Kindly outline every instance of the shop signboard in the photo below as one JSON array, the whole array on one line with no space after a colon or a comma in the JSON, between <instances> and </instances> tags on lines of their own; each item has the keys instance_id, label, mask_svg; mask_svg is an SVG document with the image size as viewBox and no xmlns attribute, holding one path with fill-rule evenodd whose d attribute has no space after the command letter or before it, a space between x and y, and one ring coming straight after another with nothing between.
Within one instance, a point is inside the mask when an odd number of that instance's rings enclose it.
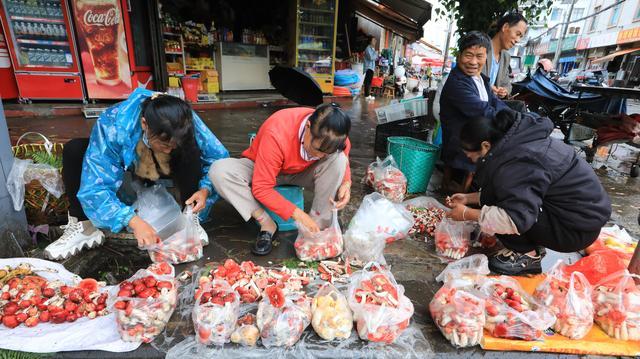
<instances>
[{"instance_id":1,"label":"shop signboard","mask_svg":"<svg viewBox=\"0 0 640 359\"><path fill-rule=\"evenodd\" d=\"M576 50L581 50L588 49L589 47L590 38L584 38L585 37L578 39L578 41L576 43Z\"/></svg>"},{"instance_id":2,"label":"shop signboard","mask_svg":"<svg viewBox=\"0 0 640 359\"><path fill-rule=\"evenodd\" d=\"M551 53L555 52L557 48L558 40L551 40L549 43L548 52Z\"/></svg>"},{"instance_id":3,"label":"shop signboard","mask_svg":"<svg viewBox=\"0 0 640 359\"><path fill-rule=\"evenodd\" d=\"M132 90L131 77L120 0L72 0L79 45L88 95L92 99L122 99L127 97Z\"/></svg>"},{"instance_id":4,"label":"shop signboard","mask_svg":"<svg viewBox=\"0 0 640 359\"><path fill-rule=\"evenodd\" d=\"M536 55L540 55L545 54L549 52L548 47L549 49L549 42L545 42L538 44L535 48L534 52Z\"/></svg>"},{"instance_id":5,"label":"shop signboard","mask_svg":"<svg viewBox=\"0 0 640 359\"><path fill-rule=\"evenodd\" d=\"M616 44L622 44L640 41L640 27L634 27L634 28L622 30L618 32L618 34Z\"/></svg>"},{"instance_id":6,"label":"shop signboard","mask_svg":"<svg viewBox=\"0 0 640 359\"><path fill-rule=\"evenodd\" d=\"M575 46L578 35L576 35L566 36L562 43L562 51L567 51L576 49L575 48Z\"/></svg>"},{"instance_id":7,"label":"shop signboard","mask_svg":"<svg viewBox=\"0 0 640 359\"><path fill-rule=\"evenodd\" d=\"M610 46L616 44L616 40L618 35L618 31L608 32L603 34L595 35L590 37L589 48L596 48Z\"/></svg>"}]
</instances>

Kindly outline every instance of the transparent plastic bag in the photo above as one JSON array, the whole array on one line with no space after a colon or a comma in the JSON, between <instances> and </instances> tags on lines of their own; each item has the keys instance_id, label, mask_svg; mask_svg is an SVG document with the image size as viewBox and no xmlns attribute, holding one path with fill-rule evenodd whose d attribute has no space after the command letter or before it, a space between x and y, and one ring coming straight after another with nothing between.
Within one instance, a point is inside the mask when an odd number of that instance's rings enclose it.
<instances>
[{"instance_id":1,"label":"transparent plastic bag","mask_svg":"<svg viewBox=\"0 0 640 359\"><path fill-rule=\"evenodd\" d=\"M634 274L630 274L626 269L612 274L606 277L594 286L593 299L595 314L594 320L608 336L621 340L632 340L636 341L640 340L640 287L635 283L634 279L640 278L640 276Z\"/></svg>"},{"instance_id":2,"label":"transparent plastic bag","mask_svg":"<svg viewBox=\"0 0 640 359\"><path fill-rule=\"evenodd\" d=\"M429 311L436 325L444 336L457 348L463 348L478 345L482 339L485 322L485 304L484 300L472 294L448 284L446 284L438 290L429 305Z\"/></svg>"},{"instance_id":3,"label":"transparent plastic bag","mask_svg":"<svg viewBox=\"0 0 640 359\"><path fill-rule=\"evenodd\" d=\"M281 289L275 286L266 289L265 292L270 292L258 303L258 309L256 318L263 345L267 348L275 346L280 346L291 347L297 342L304 331L311 321L311 302L309 298L303 295L295 294L285 295Z\"/></svg>"},{"instance_id":4,"label":"transparent plastic bag","mask_svg":"<svg viewBox=\"0 0 640 359\"><path fill-rule=\"evenodd\" d=\"M240 310L240 304L239 295L226 281L214 280L199 288L196 293L196 302L193 309L192 317L197 338L200 343L207 345L211 344L218 345L222 345L229 342L232 334L236 328L236 322L238 318Z\"/></svg>"},{"instance_id":5,"label":"transparent plastic bag","mask_svg":"<svg viewBox=\"0 0 640 359\"><path fill-rule=\"evenodd\" d=\"M19 212L22 208L24 203L25 189L25 185L33 181L39 182L43 188L58 199L64 192L62 178L58 169L46 164L34 164L31 159L25 160L14 158L14 162L7 178L6 187L12 199L14 210Z\"/></svg>"},{"instance_id":6,"label":"transparent plastic bag","mask_svg":"<svg viewBox=\"0 0 640 359\"><path fill-rule=\"evenodd\" d=\"M441 273L436 278L436 282L443 282L457 288L470 288L485 276L491 273L488 267L488 259L486 255L482 254L475 254L468 257L449 263Z\"/></svg>"},{"instance_id":7,"label":"transparent plastic bag","mask_svg":"<svg viewBox=\"0 0 640 359\"><path fill-rule=\"evenodd\" d=\"M383 253L385 244L406 237L414 222L412 214L401 204L392 203L377 192L365 196L359 208L350 223L347 231L344 235L345 257L355 258L365 262L373 261L384 263Z\"/></svg>"},{"instance_id":8,"label":"transparent plastic bag","mask_svg":"<svg viewBox=\"0 0 640 359\"><path fill-rule=\"evenodd\" d=\"M437 254L449 258L456 259L460 259L464 257L470 248L470 236L473 228L465 222L454 221L447 218L444 218L437 226L435 232L435 246Z\"/></svg>"},{"instance_id":9,"label":"transparent plastic bag","mask_svg":"<svg viewBox=\"0 0 640 359\"><path fill-rule=\"evenodd\" d=\"M383 160L379 158L368 166L365 178L365 183L374 188L375 191L381 194L386 198L393 202L402 202L406 194L407 188L407 179L401 171L392 156L390 155Z\"/></svg>"},{"instance_id":10,"label":"transparent plastic bag","mask_svg":"<svg viewBox=\"0 0 640 359\"><path fill-rule=\"evenodd\" d=\"M411 317L415 311L411 300L404 295L404 287L397 284L393 275L390 271L383 269L378 263L370 262L360 271L355 272L351 277L348 289L348 302L354 314L358 334L361 339L389 344L393 343L409 325Z\"/></svg>"},{"instance_id":11,"label":"transparent plastic bag","mask_svg":"<svg viewBox=\"0 0 640 359\"><path fill-rule=\"evenodd\" d=\"M252 347L256 346L257 341L260 336L259 330L256 325L256 315L254 314L248 313L237 320L237 324L236 328L232 334L230 338L233 343L239 344L243 346Z\"/></svg>"},{"instance_id":12,"label":"transparent plastic bag","mask_svg":"<svg viewBox=\"0 0 640 359\"><path fill-rule=\"evenodd\" d=\"M431 197L421 196L403 202L403 204L412 214L414 218L414 224L412 228L409 232L409 235L416 234L425 234L428 236L433 237L437 226L450 210L435 199Z\"/></svg>"},{"instance_id":13,"label":"transparent plastic bag","mask_svg":"<svg viewBox=\"0 0 640 359\"><path fill-rule=\"evenodd\" d=\"M187 223L184 217L180 206L164 186L157 184L150 187L144 187L137 183L133 183L137 195L137 199L133 206L136 210L139 217L152 226L158 235L163 240L168 239L169 237L185 228Z\"/></svg>"},{"instance_id":14,"label":"transparent plastic bag","mask_svg":"<svg viewBox=\"0 0 640 359\"><path fill-rule=\"evenodd\" d=\"M319 232L313 233L309 232L307 228L300 223L296 222L298 229L298 235L294 245L297 257L303 261L318 261L339 256L343 251L344 245L343 236L339 225L337 209L332 209L332 223L329 227Z\"/></svg>"},{"instance_id":15,"label":"transparent plastic bag","mask_svg":"<svg viewBox=\"0 0 640 359\"><path fill-rule=\"evenodd\" d=\"M186 206L183 214L182 214L185 224L184 228L173 234L159 243L142 247L148 251L150 257L153 262L168 262L174 264L190 262L195 261L201 258L203 254L202 240L200 239L192 208L191 206Z\"/></svg>"},{"instance_id":16,"label":"transparent plastic bag","mask_svg":"<svg viewBox=\"0 0 640 359\"><path fill-rule=\"evenodd\" d=\"M551 270L544 280L536 289L533 295L538 301L548 307L557 318L553 328L555 332L572 339L583 339L591 329L593 325L594 309L592 301L592 290L591 285L583 274L579 272L574 272L568 275L565 273L564 266L560 260Z\"/></svg>"},{"instance_id":17,"label":"transparent plastic bag","mask_svg":"<svg viewBox=\"0 0 640 359\"><path fill-rule=\"evenodd\" d=\"M315 296L312 303L312 319L311 323L316 333L325 340L346 339L350 337L353 326L353 316L346 298L336 287L329 283L324 283Z\"/></svg>"},{"instance_id":18,"label":"transparent plastic bag","mask_svg":"<svg viewBox=\"0 0 640 359\"><path fill-rule=\"evenodd\" d=\"M116 322L118 331L123 341L149 343L159 334L163 331L176 307L178 293L176 279L170 274L157 274L162 272L153 267L137 271L129 280L121 282L114 307L116 314ZM171 270L163 272L175 273L173 268L164 262L163 267Z\"/></svg>"},{"instance_id":19,"label":"transparent plastic bag","mask_svg":"<svg viewBox=\"0 0 640 359\"><path fill-rule=\"evenodd\" d=\"M486 318L485 327L494 337L511 339L534 340L542 340L545 330L554 325L556 318L551 311L523 290L515 279L505 276L485 278L472 293L485 300Z\"/></svg>"}]
</instances>

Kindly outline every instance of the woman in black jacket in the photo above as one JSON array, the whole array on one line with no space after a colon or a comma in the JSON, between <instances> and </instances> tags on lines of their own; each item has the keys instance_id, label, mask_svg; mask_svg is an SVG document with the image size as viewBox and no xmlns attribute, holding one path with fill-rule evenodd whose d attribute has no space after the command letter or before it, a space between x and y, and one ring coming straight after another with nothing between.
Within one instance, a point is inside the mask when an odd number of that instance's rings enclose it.
<instances>
[{"instance_id":1,"label":"woman in black jacket","mask_svg":"<svg viewBox=\"0 0 640 359\"><path fill-rule=\"evenodd\" d=\"M453 195L447 202L453 209L450 215L454 220L470 220L479 222L483 232L497 235L505 248L492 257L489 262L491 270L498 273L512 275L541 272L541 262L545 247L560 252L572 252L584 249L595 241L602 227L610 217L611 207L610 199L593 170L584 160L578 157L572 147L549 137L554 125L548 118L531 113L520 113L504 109L493 119L482 118L466 122L460 133L461 146L467 157L477 164L477 180L481 188L478 193ZM466 205L479 205L481 209L472 209Z\"/></svg>"}]
</instances>

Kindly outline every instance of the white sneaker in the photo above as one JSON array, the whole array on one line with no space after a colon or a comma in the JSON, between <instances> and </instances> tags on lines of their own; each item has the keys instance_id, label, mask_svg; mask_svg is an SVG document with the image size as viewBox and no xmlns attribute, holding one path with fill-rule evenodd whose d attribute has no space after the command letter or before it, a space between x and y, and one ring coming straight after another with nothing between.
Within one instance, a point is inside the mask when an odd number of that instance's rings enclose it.
<instances>
[{"instance_id":1,"label":"white sneaker","mask_svg":"<svg viewBox=\"0 0 640 359\"><path fill-rule=\"evenodd\" d=\"M198 234L201 240L203 247L208 245L209 243L209 239L208 235L202 226L201 226L199 218L197 215L192 216L197 227Z\"/></svg>"},{"instance_id":2,"label":"white sneaker","mask_svg":"<svg viewBox=\"0 0 640 359\"><path fill-rule=\"evenodd\" d=\"M78 219L69 215L69 220L67 225L61 226L64 231L63 235L59 239L47 246L44 252L45 257L55 260L62 260L78 253L85 248L91 249L104 243L105 237L101 231L94 227L90 221L78 221Z\"/></svg>"}]
</instances>

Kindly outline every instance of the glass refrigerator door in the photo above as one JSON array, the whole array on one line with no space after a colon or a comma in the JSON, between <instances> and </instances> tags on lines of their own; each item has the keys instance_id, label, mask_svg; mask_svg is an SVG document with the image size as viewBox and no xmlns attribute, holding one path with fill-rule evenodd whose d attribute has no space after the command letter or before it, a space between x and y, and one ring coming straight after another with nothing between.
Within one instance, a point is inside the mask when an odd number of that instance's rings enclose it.
<instances>
[{"instance_id":1,"label":"glass refrigerator door","mask_svg":"<svg viewBox=\"0 0 640 359\"><path fill-rule=\"evenodd\" d=\"M298 9L299 13L299 21L297 53L298 66L303 68L307 72L312 75L317 74L326 74L332 76L334 45L334 30L336 0L300 0Z\"/></svg>"},{"instance_id":2,"label":"glass refrigerator door","mask_svg":"<svg viewBox=\"0 0 640 359\"><path fill-rule=\"evenodd\" d=\"M65 20L65 9L62 5L60 0L55 1L15 0L4 0L5 13L14 47L18 67L23 69L48 68L70 69L74 67L71 45L68 38L67 24Z\"/></svg>"}]
</instances>

